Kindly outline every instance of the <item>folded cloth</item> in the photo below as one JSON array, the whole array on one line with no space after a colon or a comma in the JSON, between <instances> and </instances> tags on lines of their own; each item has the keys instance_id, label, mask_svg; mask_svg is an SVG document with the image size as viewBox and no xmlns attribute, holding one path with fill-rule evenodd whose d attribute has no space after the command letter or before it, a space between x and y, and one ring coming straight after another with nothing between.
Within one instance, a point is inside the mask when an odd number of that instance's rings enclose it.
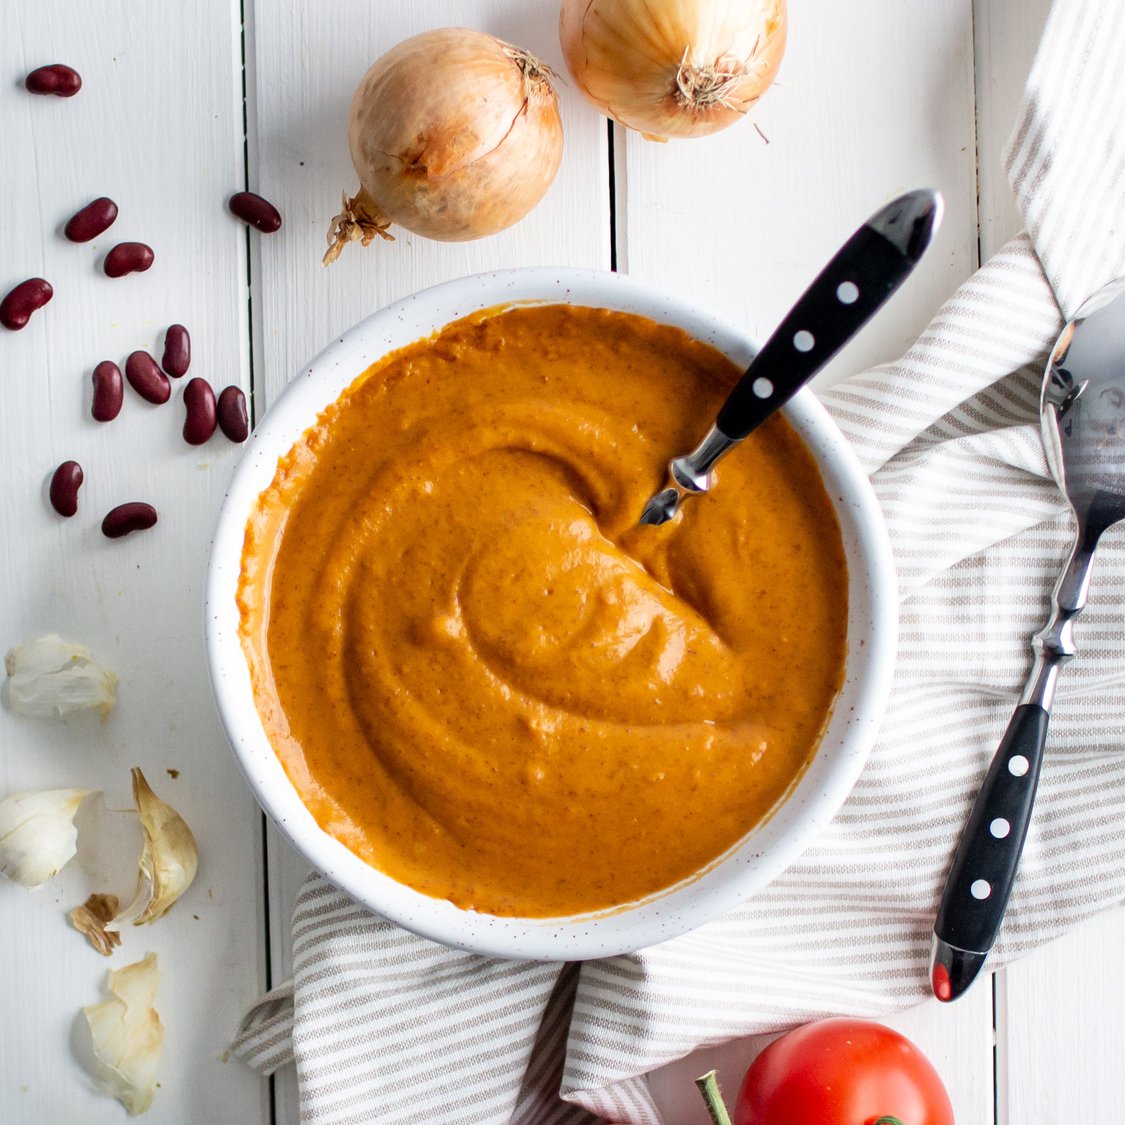
<instances>
[{"instance_id":1,"label":"folded cloth","mask_svg":"<svg viewBox=\"0 0 1125 1125\"><path fill-rule=\"evenodd\" d=\"M1049 477L1037 432L1037 400L1046 355L1066 317L1100 284L1125 271L1125 13L1119 0L1056 0L1006 160L1029 232L1010 243L961 287L904 357L826 391L822 398L869 471L889 527L901 583L901 637L889 711L868 765L838 816L796 864L743 907L694 932L638 953L570 966L493 960L440 947L373 916L317 875L308 879L293 919L294 981L258 1002L239 1030L235 1051L263 1073L296 1062L303 1121L404 1123L437 1117L482 1125L560 1125L604 1118L633 1125L661 1125L643 1075L699 1047L836 1013L876 1016L928 996L926 969L930 930L951 852L1027 673L1030 636L1046 617L1047 595L1072 536L1065 506ZM990 965L1000 966L1125 897L1125 535L1120 527L1103 539L1089 604L1078 630L1080 656L1061 677L1038 799L1015 891Z\"/></svg>"}]
</instances>

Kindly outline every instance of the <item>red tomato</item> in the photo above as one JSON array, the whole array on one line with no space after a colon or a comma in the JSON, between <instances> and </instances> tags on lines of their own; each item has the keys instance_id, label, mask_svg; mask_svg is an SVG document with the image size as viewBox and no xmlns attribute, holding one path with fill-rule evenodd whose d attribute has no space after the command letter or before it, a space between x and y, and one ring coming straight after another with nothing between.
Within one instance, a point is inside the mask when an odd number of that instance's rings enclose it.
<instances>
[{"instance_id":1,"label":"red tomato","mask_svg":"<svg viewBox=\"0 0 1125 1125\"><path fill-rule=\"evenodd\" d=\"M837 1017L805 1025L777 1039L756 1058L745 1076L736 1105L733 1125L875 1125L882 1117L906 1125L954 1125L952 1106L940 1077L925 1056L901 1034L878 1023Z\"/></svg>"}]
</instances>

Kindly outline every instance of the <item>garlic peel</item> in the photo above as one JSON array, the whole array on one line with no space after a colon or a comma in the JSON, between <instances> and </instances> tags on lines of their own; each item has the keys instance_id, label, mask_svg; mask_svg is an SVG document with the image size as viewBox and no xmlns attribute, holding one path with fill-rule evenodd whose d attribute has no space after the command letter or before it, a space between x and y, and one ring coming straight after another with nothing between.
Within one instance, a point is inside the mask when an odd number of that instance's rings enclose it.
<instances>
[{"instance_id":1,"label":"garlic peel","mask_svg":"<svg viewBox=\"0 0 1125 1125\"><path fill-rule=\"evenodd\" d=\"M68 917L73 927L85 936L92 947L105 956L111 956L114 948L122 943L119 933L106 930L105 926L118 911L119 901L115 895L95 893L90 895L82 905L69 912Z\"/></svg>"},{"instance_id":2,"label":"garlic peel","mask_svg":"<svg viewBox=\"0 0 1125 1125\"><path fill-rule=\"evenodd\" d=\"M30 888L39 887L58 872L76 853L77 830L72 822L82 802L93 791L81 789L60 789L13 794L0 803L0 871L13 881Z\"/></svg>"},{"instance_id":3,"label":"garlic peel","mask_svg":"<svg viewBox=\"0 0 1125 1125\"><path fill-rule=\"evenodd\" d=\"M52 634L10 649L5 658L10 706L14 712L38 718L59 718L84 709L98 710L105 719L115 704L117 677L113 672L98 664L85 646Z\"/></svg>"},{"instance_id":4,"label":"garlic peel","mask_svg":"<svg viewBox=\"0 0 1125 1125\"><path fill-rule=\"evenodd\" d=\"M121 1101L131 1115L142 1113L151 1105L154 1095L157 1067L163 1047L164 1029L154 1005L159 982L159 972L156 955L150 952L143 960L108 974L108 989L112 995L110 999L82 1009L90 1031L97 1065L93 1072L95 1083L100 1091Z\"/></svg>"},{"instance_id":5,"label":"garlic peel","mask_svg":"<svg viewBox=\"0 0 1125 1125\"><path fill-rule=\"evenodd\" d=\"M144 834L144 845L139 862L138 885L133 901L105 925L108 931L117 931L127 924L140 925L152 922L164 915L189 887L196 875L198 864L198 851L192 832L178 812L155 795L140 769L132 769L134 798Z\"/></svg>"}]
</instances>

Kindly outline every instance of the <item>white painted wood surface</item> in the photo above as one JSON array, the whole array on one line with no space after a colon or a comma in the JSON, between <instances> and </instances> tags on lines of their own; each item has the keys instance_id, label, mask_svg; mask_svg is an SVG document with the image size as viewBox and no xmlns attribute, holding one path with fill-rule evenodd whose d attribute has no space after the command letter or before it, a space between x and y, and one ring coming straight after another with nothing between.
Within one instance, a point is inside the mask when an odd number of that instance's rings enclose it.
<instances>
[{"instance_id":1,"label":"white painted wood surface","mask_svg":"<svg viewBox=\"0 0 1125 1125\"><path fill-rule=\"evenodd\" d=\"M91 1095L70 1041L77 1008L98 999L105 969L158 950L164 973L159 1005L169 1035L152 1122L297 1122L291 1075L269 1086L221 1056L238 1014L265 982L267 959L276 983L288 970L287 918L306 866L262 823L225 747L211 706L202 659L200 595L208 532L238 452L218 438L198 452L181 444L179 401L153 409L129 394L122 417L106 427L88 420L89 372L96 361L159 345L164 326L180 320L193 330L193 374L251 385L260 413L304 362L344 327L410 291L469 272L536 263L619 267L691 294L765 334L831 251L879 201L920 182L942 187L949 207L942 241L902 293L823 378L832 379L899 352L958 282L1018 227L999 157L1045 14L1048 0L948 0L927 6L894 0L791 0L791 41L779 82L756 115L768 145L747 125L701 142L657 145L614 131L616 246L611 242L610 130L567 83L561 90L567 144L560 176L541 206L513 230L479 243L439 245L402 233L396 243L349 249L330 272L318 265L330 216L355 181L345 146L345 111L356 81L375 56L412 32L449 23L480 27L533 50L561 71L554 0L394 0L307 5L288 0L245 0L245 146L242 7L236 0L197 0L192 6L128 5L123 0L7 0L0 44L0 290L34 273L53 281L57 297L22 334L0 332L0 472L0 648L51 628L86 642L121 674L120 705L108 723L33 724L0 709L0 792L77 783L106 789L106 803L82 811L84 849L59 880L34 896L1 882L0 1122L119 1121L121 1107ZM1116 1120L1124 1106L1114 1065L1124 1030L1120 908L982 984L956 1006L923 1005L888 1020L918 1041L943 1073L962 1124L1028 1125L1071 1118ZM128 807L128 767L136 763L197 830L203 855L199 882L173 913L106 962L87 949L62 916L94 888L129 895L137 832L117 810ZM762 1039L702 1052L653 1076L670 1123L704 1125L691 1077L716 1063L731 1091ZM282 209L286 226L273 238L247 237L222 205L247 180ZM121 204L119 223L91 247L66 244L57 230L75 207L104 192ZM74 456L88 472L80 516L63 523L45 506L45 480L55 464ZM108 544L96 529L104 510L123 499L151 499L162 515L154 532ZM76 99L32 98L17 83L32 66L62 60L77 66L86 84ZM95 267L106 247L125 237L151 242L158 258L149 274L110 282Z\"/></svg>"},{"instance_id":2,"label":"white painted wood surface","mask_svg":"<svg viewBox=\"0 0 1125 1125\"><path fill-rule=\"evenodd\" d=\"M115 1123L125 1116L120 1105L96 1094L71 1054L79 1007L102 1000L106 972L157 951L162 974L158 1005L167 1034L152 1122L264 1121L261 1081L223 1058L231 1028L264 979L261 934L260 816L224 742L211 700L202 651L202 581L212 523L239 451L221 438L198 450L183 443L179 386L170 404L154 408L129 391L121 417L104 426L90 420L90 371L98 361L161 346L165 326L182 321L194 334L193 370L220 385L249 382L245 230L224 212L225 197L244 182L238 9L227 0L201 0L189 6L23 1L4 4L0 49L0 200L0 292L31 274L52 280L55 298L21 333L0 329L0 649L52 630L86 644L120 676L118 706L107 722L36 722L0 709L0 792L75 785L105 790L104 803L81 811L80 855L58 879L34 894L0 878L0 1122ZM97 956L64 917L96 889L132 898L141 838L130 809L129 767L140 764L157 793L177 807L198 834L202 858L197 882L169 916L152 927L130 929L112 960ZM60 227L77 208L105 193L121 207L116 224L92 244L74 245L61 238ZM46 481L59 461L78 459L87 473L78 516L64 522L46 504ZM64 60L82 73L84 88L72 99L33 97L16 84L29 69ZM156 529L111 543L98 530L103 513L130 499L151 501L161 516ZM149 273L110 280L99 269L106 250L119 240L145 240L157 255Z\"/></svg>"}]
</instances>

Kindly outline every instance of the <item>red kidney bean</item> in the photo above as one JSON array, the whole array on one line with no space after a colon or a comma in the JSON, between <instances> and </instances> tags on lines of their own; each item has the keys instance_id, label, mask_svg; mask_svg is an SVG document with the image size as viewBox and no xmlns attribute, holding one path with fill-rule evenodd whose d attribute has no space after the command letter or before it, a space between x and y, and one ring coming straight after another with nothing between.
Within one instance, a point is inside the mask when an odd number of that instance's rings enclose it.
<instances>
[{"instance_id":1,"label":"red kidney bean","mask_svg":"<svg viewBox=\"0 0 1125 1125\"><path fill-rule=\"evenodd\" d=\"M179 378L187 372L190 364L190 337L187 329L183 325L175 324L166 329L165 342L161 366L167 375Z\"/></svg>"},{"instance_id":2,"label":"red kidney bean","mask_svg":"<svg viewBox=\"0 0 1125 1125\"><path fill-rule=\"evenodd\" d=\"M92 375L93 393L92 416L97 422L109 422L118 416L123 404L123 383L121 369L111 361L102 361L95 368Z\"/></svg>"},{"instance_id":3,"label":"red kidney bean","mask_svg":"<svg viewBox=\"0 0 1125 1125\"><path fill-rule=\"evenodd\" d=\"M112 539L119 538L139 530L145 530L154 526L158 519L156 511L151 505L141 502L130 502L115 507L103 518L102 531L105 536Z\"/></svg>"},{"instance_id":4,"label":"red kidney bean","mask_svg":"<svg viewBox=\"0 0 1125 1125\"><path fill-rule=\"evenodd\" d=\"M217 421L216 410L216 400L213 389L205 379L197 377L188 382L184 392L184 400L186 415L183 430L184 441L192 445L201 445L208 441L215 431Z\"/></svg>"},{"instance_id":5,"label":"red kidney bean","mask_svg":"<svg viewBox=\"0 0 1125 1125\"><path fill-rule=\"evenodd\" d=\"M154 251L145 244L137 242L124 242L116 245L109 251L104 262L104 271L110 278L117 278L133 272L144 272L150 268L154 260Z\"/></svg>"},{"instance_id":6,"label":"red kidney bean","mask_svg":"<svg viewBox=\"0 0 1125 1125\"><path fill-rule=\"evenodd\" d=\"M51 505L60 516L71 517L76 514L78 506L78 492L84 480L84 474L80 465L74 460L61 463L52 476L49 493Z\"/></svg>"},{"instance_id":7,"label":"red kidney bean","mask_svg":"<svg viewBox=\"0 0 1125 1125\"><path fill-rule=\"evenodd\" d=\"M0 303L0 322L8 329L14 331L25 327L32 313L47 304L53 296L53 287L43 278L31 278L19 284L9 291Z\"/></svg>"},{"instance_id":8,"label":"red kidney bean","mask_svg":"<svg viewBox=\"0 0 1125 1125\"><path fill-rule=\"evenodd\" d=\"M69 219L64 228L64 234L67 239L76 243L84 243L90 241L107 230L116 220L118 213L117 205L107 197L99 197L78 211Z\"/></svg>"},{"instance_id":9,"label":"red kidney bean","mask_svg":"<svg viewBox=\"0 0 1125 1125\"><path fill-rule=\"evenodd\" d=\"M231 213L262 233L274 233L282 226L282 218L275 206L261 196L251 192L240 192L233 195L227 203Z\"/></svg>"},{"instance_id":10,"label":"red kidney bean","mask_svg":"<svg viewBox=\"0 0 1125 1125\"><path fill-rule=\"evenodd\" d=\"M171 385L167 376L162 372L154 359L146 352L139 350L131 353L126 360L125 375L130 385L146 400L157 405L167 402L171 393Z\"/></svg>"},{"instance_id":11,"label":"red kidney bean","mask_svg":"<svg viewBox=\"0 0 1125 1125\"><path fill-rule=\"evenodd\" d=\"M52 64L37 68L29 73L25 79L26 88L32 93L42 95L55 95L61 97L71 97L79 91L82 85L81 77L76 70L64 64Z\"/></svg>"},{"instance_id":12,"label":"red kidney bean","mask_svg":"<svg viewBox=\"0 0 1125 1125\"><path fill-rule=\"evenodd\" d=\"M233 442L240 443L246 441L249 434L249 424L246 400L243 391L238 387L233 385L225 388L218 397L217 418L218 426L226 437Z\"/></svg>"}]
</instances>

